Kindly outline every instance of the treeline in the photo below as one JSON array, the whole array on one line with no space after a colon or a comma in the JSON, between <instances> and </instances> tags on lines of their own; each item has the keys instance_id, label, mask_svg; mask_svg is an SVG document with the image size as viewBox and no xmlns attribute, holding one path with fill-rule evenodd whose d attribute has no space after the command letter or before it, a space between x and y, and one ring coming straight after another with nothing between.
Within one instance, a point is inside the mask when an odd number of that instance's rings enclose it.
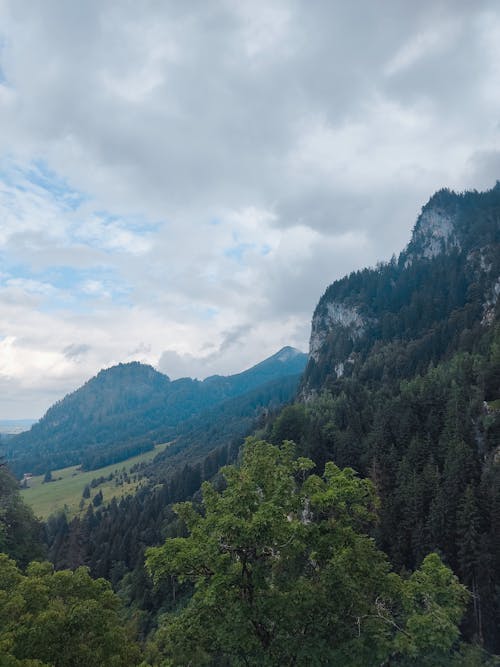
<instances>
[{"instance_id":1,"label":"treeline","mask_svg":"<svg viewBox=\"0 0 500 667\"><path fill-rule=\"evenodd\" d=\"M49 557L57 569L74 568L83 565L89 567L92 576L107 578L126 600L128 605L136 611L143 637L155 625L158 613L166 608L171 608L180 594L181 586L163 587L161 591L155 591L144 569L144 552L147 547L161 544L166 537L182 534L185 528L172 509L172 503L186 500L197 494L203 481L212 479L224 465L236 460L240 444L238 439L231 444L214 450L196 465L185 464L174 471L165 481L142 486L135 494L122 498L119 502L114 499L107 505L94 508L91 504L83 517L75 517L69 523L64 513L50 517L46 524L46 539Z\"/></svg>"},{"instance_id":2,"label":"treeline","mask_svg":"<svg viewBox=\"0 0 500 667\"><path fill-rule=\"evenodd\" d=\"M220 491L205 483L201 506L185 502L174 508L187 527L186 536L168 539L162 547L147 551L147 568L157 583L179 579L194 584L194 593L175 610L162 616L159 629L148 644L146 656L179 665L283 666L336 665L344 667L404 666L489 664L488 657L479 649L461 641L459 625L469 594L436 554L428 554L414 574L398 576L365 532L375 520L376 497L370 480L360 480L351 468L342 470L330 461L317 475L311 473L314 463L303 457L296 459L293 444L285 443L279 448L252 438L244 449L240 466L223 469L226 485Z\"/></svg>"},{"instance_id":3,"label":"treeline","mask_svg":"<svg viewBox=\"0 0 500 667\"><path fill-rule=\"evenodd\" d=\"M23 566L31 560L41 557L44 553L44 549L42 545L43 526L34 516L33 511L24 504L21 498L17 482L9 472L5 464L0 461L0 552L7 554Z\"/></svg>"},{"instance_id":4,"label":"treeline","mask_svg":"<svg viewBox=\"0 0 500 667\"><path fill-rule=\"evenodd\" d=\"M126 460L130 458L154 449L154 444L151 442L144 442L142 437L139 442L125 445L126 446L116 446L103 451L102 448L91 449L87 451L81 460L81 468L86 471L94 470L116 463Z\"/></svg>"}]
</instances>

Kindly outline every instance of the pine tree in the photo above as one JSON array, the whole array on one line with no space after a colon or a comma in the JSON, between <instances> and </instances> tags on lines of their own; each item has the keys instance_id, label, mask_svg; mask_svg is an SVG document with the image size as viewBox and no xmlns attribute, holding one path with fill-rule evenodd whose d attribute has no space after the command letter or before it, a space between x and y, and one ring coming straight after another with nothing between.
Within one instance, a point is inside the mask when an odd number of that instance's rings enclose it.
<instances>
[{"instance_id":1,"label":"pine tree","mask_svg":"<svg viewBox=\"0 0 500 667\"><path fill-rule=\"evenodd\" d=\"M473 487L470 483L466 489L459 507L457 518L458 563L461 579L470 589L472 593L475 626L478 637L482 642L482 622L481 603L478 588L478 571L480 556L480 518L476 498Z\"/></svg>"}]
</instances>

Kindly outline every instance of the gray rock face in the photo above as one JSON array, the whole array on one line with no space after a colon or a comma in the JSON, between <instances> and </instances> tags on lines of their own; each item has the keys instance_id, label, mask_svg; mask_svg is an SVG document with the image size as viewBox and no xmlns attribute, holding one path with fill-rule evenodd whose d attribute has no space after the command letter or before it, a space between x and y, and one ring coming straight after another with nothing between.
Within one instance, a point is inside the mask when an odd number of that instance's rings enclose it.
<instances>
[{"instance_id":1,"label":"gray rock face","mask_svg":"<svg viewBox=\"0 0 500 667\"><path fill-rule=\"evenodd\" d=\"M398 257L375 268L356 272L332 283L321 298L313 316L310 343L310 356L301 387L301 396L307 397L336 378L355 374L358 362L363 364L375 346L379 349L392 345L405 351L413 340L415 349L423 350L428 357L444 344L439 332L446 329L448 318L453 328L459 320L466 329L465 309L470 305L480 312L481 324L487 326L498 320L500 299L500 181L493 189L482 193L475 191L456 193L444 188L435 193L423 207L408 244ZM384 357L380 352L375 364L384 364ZM408 348L408 357L413 358L413 348Z\"/></svg>"},{"instance_id":2,"label":"gray rock face","mask_svg":"<svg viewBox=\"0 0 500 667\"><path fill-rule=\"evenodd\" d=\"M334 369L336 374L338 378L343 376L344 374L345 367L344 362L340 362L336 364Z\"/></svg>"},{"instance_id":3,"label":"gray rock face","mask_svg":"<svg viewBox=\"0 0 500 667\"><path fill-rule=\"evenodd\" d=\"M447 253L456 248L460 250L461 246L456 227L456 213L453 208L445 208L437 204L428 205L420 215L415 226L412 238L405 252L406 256L405 267L410 266L415 259L431 259L442 253ZM320 304L315 313L312 322L309 356L318 363L321 350L328 336L337 328L342 328L349 338L353 341L362 336L366 330L367 323L356 307L348 305L338 300L332 300ZM338 378L344 374L346 359L337 359L335 369Z\"/></svg>"},{"instance_id":4,"label":"gray rock face","mask_svg":"<svg viewBox=\"0 0 500 667\"><path fill-rule=\"evenodd\" d=\"M495 313L495 309L498 299L500 295L500 276L493 284L491 289L489 298L485 302L483 306L483 313L482 324L489 325L493 322Z\"/></svg>"},{"instance_id":5,"label":"gray rock face","mask_svg":"<svg viewBox=\"0 0 500 667\"><path fill-rule=\"evenodd\" d=\"M319 352L331 330L337 327L342 327L349 331L349 336L353 339L360 337L364 332L366 323L363 318L355 307L348 306L339 302L333 301L326 304L324 308L320 312L316 312L312 321L312 327L310 341L310 356L317 362L319 357Z\"/></svg>"},{"instance_id":6,"label":"gray rock face","mask_svg":"<svg viewBox=\"0 0 500 667\"><path fill-rule=\"evenodd\" d=\"M460 242L457 236L455 226L455 216L450 212L437 207L425 210L420 216L415 227L413 237L408 250L408 255L405 266L409 266L415 258L421 258L431 259L439 254L449 252L452 248L456 248L460 249Z\"/></svg>"}]
</instances>

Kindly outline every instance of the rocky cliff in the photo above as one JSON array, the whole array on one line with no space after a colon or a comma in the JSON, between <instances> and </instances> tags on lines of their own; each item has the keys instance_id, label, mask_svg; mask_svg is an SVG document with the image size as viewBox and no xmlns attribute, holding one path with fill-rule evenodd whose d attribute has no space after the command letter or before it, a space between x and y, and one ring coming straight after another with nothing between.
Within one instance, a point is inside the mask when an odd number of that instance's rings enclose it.
<instances>
[{"instance_id":1,"label":"rocky cliff","mask_svg":"<svg viewBox=\"0 0 500 667\"><path fill-rule=\"evenodd\" d=\"M401 253L398 259L376 268L356 272L330 285L319 302L312 319L309 360L302 385L301 396L306 399L327 383L354 371L357 363L362 360L374 349L383 350L384 346L413 344L420 349L426 348L423 358L428 362L446 349L446 336L454 337L458 331L456 324L459 320L467 331L473 326L489 326L494 321L500 294L500 181L490 191L457 193L447 190L438 191L423 208L417 219L409 244Z\"/></svg>"}]
</instances>

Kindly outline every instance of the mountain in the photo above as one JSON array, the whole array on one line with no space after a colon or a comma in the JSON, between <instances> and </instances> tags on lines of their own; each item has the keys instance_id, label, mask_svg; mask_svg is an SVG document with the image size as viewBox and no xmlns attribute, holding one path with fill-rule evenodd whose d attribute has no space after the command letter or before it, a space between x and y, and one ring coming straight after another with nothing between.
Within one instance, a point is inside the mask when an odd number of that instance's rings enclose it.
<instances>
[{"instance_id":1,"label":"mountain","mask_svg":"<svg viewBox=\"0 0 500 667\"><path fill-rule=\"evenodd\" d=\"M398 366L391 369L384 363L383 372L408 377L450 354L463 345L464 336L474 337L495 320L500 290L500 181L492 190L481 193L475 191L458 194L445 189L436 193L423 208L414 228L410 243L398 258L377 268L358 271L330 285L320 300L313 315L310 343L310 356L302 387L302 395L306 397L344 375L350 376L357 371L376 347L379 367L385 353L397 349L402 358L398 360Z\"/></svg>"},{"instance_id":2,"label":"mountain","mask_svg":"<svg viewBox=\"0 0 500 667\"><path fill-rule=\"evenodd\" d=\"M355 272L331 284L319 301L312 319L309 360L301 383L298 402L285 408L272 426L268 436L276 443L287 437L296 440L300 454L313 458L320 471L327 460L351 467L374 483L380 500L379 521L374 536L396 569L415 570L428 552L437 551L472 593L464 632L497 653L500 649L500 597L500 399L500 182L490 191L457 193L441 189L421 210L408 246L391 262Z\"/></svg>"},{"instance_id":3,"label":"mountain","mask_svg":"<svg viewBox=\"0 0 500 667\"><path fill-rule=\"evenodd\" d=\"M292 347L286 346L273 355L249 369L238 374L226 377L216 375L206 378L202 383L204 387L209 387L213 390L219 391L223 388L232 396L236 396L261 385L265 383L287 375L302 374L307 360L307 355Z\"/></svg>"},{"instance_id":4,"label":"mountain","mask_svg":"<svg viewBox=\"0 0 500 667\"><path fill-rule=\"evenodd\" d=\"M25 472L38 473L70 465L81 464L90 469L121 460L151 448L157 442L178 437L180 424L226 401L240 397L269 383L277 383L275 389L278 393L281 385L290 386L290 376L299 376L305 366L307 355L287 346L274 355L246 371L230 376L212 376L203 381L184 378L173 381L150 366L135 362L115 366L101 371L80 388L52 406L40 421L33 425L30 430L20 434L3 445L3 453L15 473L19 475ZM293 398L293 391L288 389L289 399Z\"/></svg>"},{"instance_id":5,"label":"mountain","mask_svg":"<svg viewBox=\"0 0 500 667\"><path fill-rule=\"evenodd\" d=\"M23 419L15 419L13 420L0 420L0 435L14 435L29 429L35 420Z\"/></svg>"}]
</instances>

